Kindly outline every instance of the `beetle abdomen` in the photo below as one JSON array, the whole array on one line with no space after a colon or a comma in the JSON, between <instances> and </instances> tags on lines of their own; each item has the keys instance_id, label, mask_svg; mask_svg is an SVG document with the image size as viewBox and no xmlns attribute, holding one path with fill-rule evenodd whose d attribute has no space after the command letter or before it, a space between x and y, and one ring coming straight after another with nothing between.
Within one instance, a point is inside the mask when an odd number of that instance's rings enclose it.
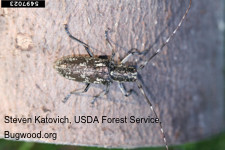
<instances>
[{"instance_id":1,"label":"beetle abdomen","mask_svg":"<svg viewBox=\"0 0 225 150\"><path fill-rule=\"evenodd\" d=\"M59 74L68 79L80 82L87 83L106 84L110 82L109 76L108 63L108 59L106 59L95 57L74 56L66 56L68 57L64 57L56 61L54 67L58 72Z\"/></svg>"}]
</instances>

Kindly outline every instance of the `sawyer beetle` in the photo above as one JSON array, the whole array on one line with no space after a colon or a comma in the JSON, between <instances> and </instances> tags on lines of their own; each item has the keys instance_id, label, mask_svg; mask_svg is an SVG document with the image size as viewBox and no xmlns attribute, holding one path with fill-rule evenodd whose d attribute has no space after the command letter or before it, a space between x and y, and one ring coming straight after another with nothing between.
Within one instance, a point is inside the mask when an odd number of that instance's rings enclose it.
<instances>
[{"instance_id":1,"label":"sawyer beetle","mask_svg":"<svg viewBox=\"0 0 225 150\"><path fill-rule=\"evenodd\" d=\"M132 90L126 91L124 84L126 82L136 82L138 87L145 98L156 118L159 118L155 111L153 107L151 102L143 90L141 82L138 79L138 71L144 68L150 60L156 56L169 42L171 38L175 35L177 31L180 27L183 21L186 17L191 7L192 0L190 0L189 5L185 13L177 26L172 33L160 47L154 53L154 54L145 61L139 67L135 66L129 66L125 64L131 56L135 54L142 55L147 52L139 52L139 50L132 48L128 53L122 60L118 65L114 60L115 53L109 40L108 35L108 29L105 33L105 37L107 44L109 48L112 52L111 58L103 56L98 57L93 55L89 49L89 45L72 36L68 30L68 26L69 25L65 24L65 30L68 36L80 44L84 46L85 49L89 55L89 57L85 56L67 56L60 59L56 60L54 67L60 75L68 79L87 84L86 87L82 91L76 90L72 91L65 97L63 101L64 103L69 99L72 94L78 94L87 92L91 84L102 84L106 86L106 89L100 92L98 95L94 96L93 103L97 100L97 98L108 93L109 89L109 85L115 81L117 82L122 92L125 96L129 96L132 92ZM161 130L166 148L168 150L167 141L163 130L161 122L159 123Z\"/></svg>"}]
</instances>

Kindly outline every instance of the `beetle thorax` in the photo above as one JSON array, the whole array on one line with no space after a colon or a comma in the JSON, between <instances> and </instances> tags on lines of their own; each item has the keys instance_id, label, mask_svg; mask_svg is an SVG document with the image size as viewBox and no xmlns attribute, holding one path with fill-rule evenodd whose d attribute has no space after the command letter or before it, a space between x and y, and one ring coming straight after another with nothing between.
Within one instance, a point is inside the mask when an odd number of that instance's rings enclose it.
<instances>
[{"instance_id":1,"label":"beetle thorax","mask_svg":"<svg viewBox=\"0 0 225 150\"><path fill-rule=\"evenodd\" d=\"M112 80L120 82L132 82L136 81L137 77L137 72L136 68L132 66L119 65L115 65L112 67L113 66L108 67L110 68L110 76Z\"/></svg>"}]
</instances>

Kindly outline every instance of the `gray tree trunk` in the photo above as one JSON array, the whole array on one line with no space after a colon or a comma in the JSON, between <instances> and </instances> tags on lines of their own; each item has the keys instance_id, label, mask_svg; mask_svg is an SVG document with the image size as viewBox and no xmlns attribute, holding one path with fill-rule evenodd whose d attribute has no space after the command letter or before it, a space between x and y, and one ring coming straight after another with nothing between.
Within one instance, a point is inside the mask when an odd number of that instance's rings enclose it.
<instances>
[{"instance_id":1,"label":"gray tree trunk","mask_svg":"<svg viewBox=\"0 0 225 150\"><path fill-rule=\"evenodd\" d=\"M84 48L74 41L70 39L64 30L64 24L68 23L71 34L90 45L95 55L112 55L105 42L104 32L107 28L111 29L109 37L116 52L116 60L121 60L131 48L136 48L142 51L146 49L151 50L144 59L149 57L171 33L177 25L188 6L188 1L173 0L169 1L157 0L96 1L67 1L56 0L52 1L46 0L46 8L1 9L0 24L0 97L1 101L0 114L1 121L0 126L0 136L4 137L4 131L16 132L30 132L57 133L57 140L42 138L24 139L30 141L77 145L90 145L116 147L132 147L164 145L158 124L144 123L140 124L134 123L73 123L69 124L9 123L4 123L4 116L23 117L32 117L38 116L47 117L67 117L73 122L73 116L98 116L100 120L102 116L115 117L143 117L154 116L135 83L126 84L127 89L133 88L137 93L127 97L123 96L116 83L112 84L108 95L102 97L95 103L94 107L90 104L92 96L104 89L103 85L93 85L86 94L77 96L73 95L66 104L62 103L63 98L72 90L84 87L85 84L71 81L60 76L53 68L54 61L63 56L75 54L87 54ZM223 13L224 0L213 1L209 0L200 1L194 0L191 10L179 31L162 52L158 55L140 72L145 90L161 120L169 145L199 140L220 132L224 128L223 61L223 36L224 26Z\"/></svg>"}]
</instances>

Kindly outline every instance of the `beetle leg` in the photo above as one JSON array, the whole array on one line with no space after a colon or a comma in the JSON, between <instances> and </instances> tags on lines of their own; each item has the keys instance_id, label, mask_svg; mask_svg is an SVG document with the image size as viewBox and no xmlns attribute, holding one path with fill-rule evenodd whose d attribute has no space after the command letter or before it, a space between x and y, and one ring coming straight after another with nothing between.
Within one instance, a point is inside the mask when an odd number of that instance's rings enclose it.
<instances>
[{"instance_id":1,"label":"beetle leg","mask_svg":"<svg viewBox=\"0 0 225 150\"><path fill-rule=\"evenodd\" d=\"M109 40L108 35L108 31L111 29L108 28L105 32L105 39L107 44L109 48L112 52L111 59L111 61L113 61L115 54L115 52L110 41Z\"/></svg>"},{"instance_id":2,"label":"beetle leg","mask_svg":"<svg viewBox=\"0 0 225 150\"><path fill-rule=\"evenodd\" d=\"M144 52L139 52L139 50L135 48L133 48L128 52L127 56L125 56L121 62L122 64L126 62L130 56L134 55L135 54L141 55L146 53L147 51L148 53L148 50L142 51ZM111 62L112 61L113 61L115 54L115 52L110 41L109 42L108 33L110 29L108 28L105 32L105 39L107 44L109 48L112 52Z\"/></svg>"},{"instance_id":3,"label":"beetle leg","mask_svg":"<svg viewBox=\"0 0 225 150\"><path fill-rule=\"evenodd\" d=\"M71 35L68 29L68 25L66 23L65 25L65 30L67 34L68 34L70 38L76 41L82 45L83 45L85 49L91 58L92 56L93 58L93 55L91 51L89 49L89 45L83 42L75 37Z\"/></svg>"},{"instance_id":4,"label":"beetle leg","mask_svg":"<svg viewBox=\"0 0 225 150\"><path fill-rule=\"evenodd\" d=\"M107 84L106 87L106 89L100 92L98 95L94 96L94 98L91 103L92 104L94 104L97 100L98 98L102 96L107 94L109 91L109 84Z\"/></svg>"},{"instance_id":5,"label":"beetle leg","mask_svg":"<svg viewBox=\"0 0 225 150\"><path fill-rule=\"evenodd\" d=\"M63 103L66 103L72 94L76 94L74 95L83 93L87 92L90 86L90 83L87 83L85 89L81 90L83 89L77 89L72 91L64 98Z\"/></svg>"},{"instance_id":6,"label":"beetle leg","mask_svg":"<svg viewBox=\"0 0 225 150\"><path fill-rule=\"evenodd\" d=\"M123 83L118 83L119 87L121 91L124 95L124 96L128 97L129 96L133 93L137 93L132 89L131 88L128 92L126 89Z\"/></svg>"}]
</instances>

